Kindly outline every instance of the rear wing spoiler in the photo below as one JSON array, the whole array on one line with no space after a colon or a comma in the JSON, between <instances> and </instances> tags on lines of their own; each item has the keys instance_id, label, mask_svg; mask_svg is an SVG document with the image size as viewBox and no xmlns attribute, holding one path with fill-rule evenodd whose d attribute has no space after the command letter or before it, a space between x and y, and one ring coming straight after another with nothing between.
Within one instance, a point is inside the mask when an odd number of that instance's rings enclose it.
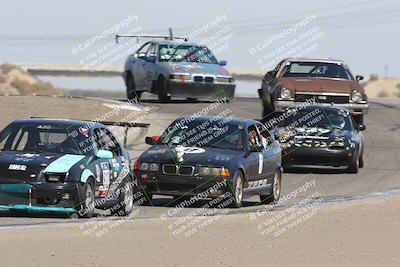
<instances>
[{"instance_id":1,"label":"rear wing spoiler","mask_svg":"<svg viewBox=\"0 0 400 267\"><path fill-rule=\"evenodd\" d=\"M124 140L124 147L126 147L128 132L130 128L146 128L146 129L151 125L147 123L125 122L121 122L105 121L98 121L96 122L106 126L110 126L125 127Z\"/></svg>"},{"instance_id":2,"label":"rear wing spoiler","mask_svg":"<svg viewBox=\"0 0 400 267\"><path fill-rule=\"evenodd\" d=\"M124 147L126 147L126 143L128 138L128 132L130 128L149 128L150 124L151 123L146 123L130 122L112 121L97 121L97 122L107 126L112 126L125 127L124 140Z\"/></svg>"},{"instance_id":3,"label":"rear wing spoiler","mask_svg":"<svg viewBox=\"0 0 400 267\"><path fill-rule=\"evenodd\" d=\"M187 37L183 37L173 36L173 33L171 28L169 28L169 36L163 35L155 35L137 34L129 34L131 33L123 34L118 34L115 36L115 40L117 44L119 42L119 38L137 38L138 43L141 37L142 38L160 39L171 40L184 40L185 42L189 40L188 39Z\"/></svg>"},{"instance_id":4,"label":"rear wing spoiler","mask_svg":"<svg viewBox=\"0 0 400 267\"><path fill-rule=\"evenodd\" d=\"M151 125L147 123L128 122L114 121L96 121L84 120L80 120L82 121L86 121L89 123L97 123L102 124L106 126L112 126L121 127L125 127L124 138L124 147L126 147L128 132L130 128L146 128L146 129ZM44 117L31 117L29 118L36 119L47 119Z\"/></svg>"}]
</instances>

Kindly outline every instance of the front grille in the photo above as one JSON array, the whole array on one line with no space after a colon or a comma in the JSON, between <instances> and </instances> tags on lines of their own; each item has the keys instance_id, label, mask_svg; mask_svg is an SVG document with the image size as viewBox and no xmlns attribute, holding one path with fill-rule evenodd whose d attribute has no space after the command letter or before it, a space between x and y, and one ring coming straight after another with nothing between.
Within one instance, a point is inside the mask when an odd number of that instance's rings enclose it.
<instances>
[{"instance_id":1,"label":"front grille","mask_svg":"<svg viewBox=\"0 0 400 267\"><path fill-rule=\"evenodd\" d=\"M213 83L214 82L214 78L212 77L205 77L204 80L206 83Z\"/></svg>"},{"instance_id":2,"label":"front grille","mask_svg":"<svg viewBox=\"0 0 400 267\"><path fill-rule=\"evenodd\" d=\"M197 75L193 76L193 81L195 82L204 83L202 82L207 83L214 83L214 79L216 79L212 76L204 76Z\"/></svg>"},{"instance_id":3,"label":"front grille","mask_svg":"<svg viewBox=\"0 0 400 267\"><path fill-rule=\"evenodd\" d=\"M177 166L175 165L170 165L166 164L164 165L163 166L163 173L165 174L176 175L177 173Z\"/></svg>"},{"instance_id":4,"label":"front grille","mask_svg":"<svg viewBox=\"0 0 400 267\"><path fill-rule=\"evenodd\" d=\"M316 95L310 94L306 94L296 93L295 96L295 102L303 102L310 101L314 99L316 103L328 103L345 104L349 103L349 99L350 99L349 95L328 95L314 94Z\"/></svg>"},{"instance_id":5,"label":"front grille","mask_svg":"<svg viewBox=\"0 0 400 267\"><path fill-rule=\"evenodd\" d=\"M194 166L188 166L186 165L180 166L169 164L164 164L162 168L164 174L171 175L177 175L188 176L192 176L194 173Z\"/></svg>"},{"instance_id":6,"label":"front grille","mask_svg":"<svg viewBox=\"0 0 400 267\"><path fill-rule=\"evenodd\" d=\"M203 82L203 76L194 76L193 78L194 82Z\"/></svg>"},{"instance_id":7,"label":"front grille","mask_svg":"<svg viewBox=\"0 0 400 267\"><path fill-rule=\"evenodd\" d=\"M193 175L194 169L194 167L190 166L180 166L178 170L178 174L181 175L189 176Z\"/></svg>"}]
</instances>

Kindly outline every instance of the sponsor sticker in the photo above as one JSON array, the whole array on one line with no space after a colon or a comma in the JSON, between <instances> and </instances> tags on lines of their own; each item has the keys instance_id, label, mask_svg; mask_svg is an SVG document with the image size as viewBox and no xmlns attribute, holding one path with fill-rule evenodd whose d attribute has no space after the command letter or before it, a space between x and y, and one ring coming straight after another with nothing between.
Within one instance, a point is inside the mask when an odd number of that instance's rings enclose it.
<instances>
[{"instance_id":1,"label":"sponsor sticker","mask_svg":"<svg viewBox=\"0 0 400 267\"><path fill-rule=\"evenodd\" d=\"M96 175L96 181L100 183L101 181L101 172L100 168L96 163L95 167Z\"/></svg>"},{"instance_id":2,"label":"sponsor sticker","mask_svg":"<svg viewBox=\"0 0 400 267\"><path fill-rule=\"evenodd\" d=\"M110 172L109 163L107 162L102 162L101 164L101 168L103 172L103 184L104 188L108 189L110 184L110 178L111 174Z\"/></svg>"},{"instance_id":3,"label":"sponsor sticker","mask_svg":"<svg viewBox=\"0 0 400 267\"><path fill-rule=\"evenodd\" d=\"M24 171L26 171L27 167L26 165L14 164L10 164L9 166L9 170Z\"/></svg>"}]
</instances>

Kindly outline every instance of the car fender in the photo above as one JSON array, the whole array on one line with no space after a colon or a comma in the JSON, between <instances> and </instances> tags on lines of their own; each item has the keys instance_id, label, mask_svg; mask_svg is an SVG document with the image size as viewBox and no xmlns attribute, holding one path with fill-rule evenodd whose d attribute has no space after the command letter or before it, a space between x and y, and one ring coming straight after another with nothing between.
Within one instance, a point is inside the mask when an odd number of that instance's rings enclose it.
<instances>
[{"instance_id":1,"label":"car fender","mask_svg":"<svg viewBox=\"0 0 400 267\"><path fill-rule=\"evenodd\" d=\"M82 173L80 179L80 180L82 183L86 183L89 178L91 177L95 177L95 176L92 171L88 170L90 169L85 169Z\"/></svg>"}]
</instances>

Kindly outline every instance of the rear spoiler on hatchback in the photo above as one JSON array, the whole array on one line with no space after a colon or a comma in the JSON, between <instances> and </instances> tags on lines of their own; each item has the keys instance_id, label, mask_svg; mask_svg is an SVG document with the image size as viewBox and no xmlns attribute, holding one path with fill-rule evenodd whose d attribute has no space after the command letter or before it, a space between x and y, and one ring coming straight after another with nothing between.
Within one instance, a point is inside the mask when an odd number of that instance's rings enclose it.
<instances>
[{"instance_id":1,"label":"rear spoiler on hatchback","mask_svg":"<svg viewBox=\"0 0 400 267\"><path fill-rule=\"evenodd\" d=\"M125 127L124 138L124 146L126 147L128 132L130 128L146 128L146 129L151 125L147 123L128 122L130 121L125 122L121 121L101 121L79 120L82 121L86 121L89 123L88 124L92 123L97 123L102 124L106 126ZM44 117L31 117L29 118L36 119L47 119ZM71 119L69 120L73 120L75 119Z\"/></svg>"},{"instance_id":2,"label":"rear spoiler on hatchback","mask_svg":"<svg viewBox=\"0 0 400 267\"><path fill-rule=\"evenodd\" d=\"M112 126L121 127L125 127L124 140L124 147L126 147L128 132L130 128L147 128L151 125L147 123L128 122L124 122L118 121L117 122L111 121L97 121L97 122L106 126Z\"/></svg>"}]
</instances>

